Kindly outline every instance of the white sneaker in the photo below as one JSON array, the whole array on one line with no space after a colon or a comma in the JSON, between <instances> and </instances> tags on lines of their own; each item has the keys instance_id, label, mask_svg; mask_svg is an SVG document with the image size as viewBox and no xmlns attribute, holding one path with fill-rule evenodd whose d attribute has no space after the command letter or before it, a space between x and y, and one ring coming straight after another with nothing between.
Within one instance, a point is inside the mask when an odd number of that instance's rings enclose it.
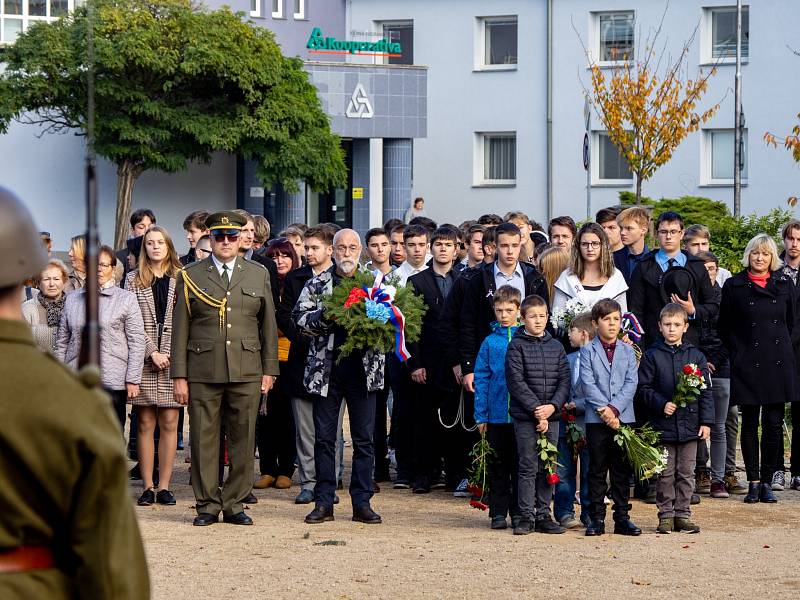
<instances>
[{"instance_id":1,"label":"white sneaker","mask_svg":"<svg viewBox=\"0 0 800 600\"><path fill-rule=\"evenodd\" d=\"M783 470L779 470L774 473L771 484L771 489L774 491L783 491L785 484L785 474Z\"/></svg>"},{"instance_id":2,"label":"white sneaker","mask_svg":"<svg viewBox=\"0 0 800 600\"><path fill-rule=\"evenodd\" d=\"M790 487L793 491L794 490L800 491L800 476L793 476L791 479Z\"/></svg>"},{"instance_id":3,"label":"white sneaker","mask_svg":"<svg viewBox=\"0 0 800 600\"><path fill-rule=\"evenodd\" d=\"M453 497L464 498L470 497L471 493L467 490L468 484L468 479L463 479L459 484L453 493Z\"/></svg>"}]
</instances>

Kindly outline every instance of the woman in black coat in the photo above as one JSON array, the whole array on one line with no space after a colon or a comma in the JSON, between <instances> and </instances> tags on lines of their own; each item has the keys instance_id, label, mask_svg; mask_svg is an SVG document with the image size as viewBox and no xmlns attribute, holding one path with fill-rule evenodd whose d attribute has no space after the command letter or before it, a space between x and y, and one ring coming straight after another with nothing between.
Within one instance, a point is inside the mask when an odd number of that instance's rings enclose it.
<instances>
[{"instance_id":1,"label":"woman in black coat","mask_svg":"<svg viewBox=\"0 0 800 600\"><path fill-rule=\"evenodd\" d=\"M740 406L742 452L750 485L744 501L748 503L778 501L771 489L771 480L778 460L785 403L795 400L796 366L792 344L796 317L794 282L778 270L781 265L775 242L767 234L759 234L748 243L742 263L747 268L725 282L722 293L718 332L730 354L731 384L731 404ZM758 433L760 423L762 431L760 446L760 468Z\"/></svg>"}]
</instances>

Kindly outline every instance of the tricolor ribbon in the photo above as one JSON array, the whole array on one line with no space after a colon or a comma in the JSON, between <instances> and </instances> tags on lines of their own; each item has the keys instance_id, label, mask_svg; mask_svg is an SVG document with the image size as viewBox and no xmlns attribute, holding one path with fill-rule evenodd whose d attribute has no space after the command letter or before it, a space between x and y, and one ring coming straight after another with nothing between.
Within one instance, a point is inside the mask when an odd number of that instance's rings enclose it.
<instances>
[{"instance_id":1,"label":"tricolor ribbon","mask_svg":"<svg viewBox=\"0 0 800 600\"><path fill-rule=\"evenodd\" d=\"M400 310L393 304L395 288L392 286L383 286L384 275L378 271L372 287L364 287L363 290L367 295L368 299L381 304L389 310L389 321L393 326L395 330L395 355L403 362L407 361L411 356L405 344L404 326L405 320L404 316Z\"/></svg>"},{"instance_id":2,"label":"tricolor ribbon","mask_svg":"<svg viewBox=\"0 0 800 600\"><path fill-rule=\"evenodd\" d=\"M621 328L630 337L633 342L638 343L641 341L644 331L636 316L633 313L627 312L623 314Z\"/></svg>"}]
</instances>

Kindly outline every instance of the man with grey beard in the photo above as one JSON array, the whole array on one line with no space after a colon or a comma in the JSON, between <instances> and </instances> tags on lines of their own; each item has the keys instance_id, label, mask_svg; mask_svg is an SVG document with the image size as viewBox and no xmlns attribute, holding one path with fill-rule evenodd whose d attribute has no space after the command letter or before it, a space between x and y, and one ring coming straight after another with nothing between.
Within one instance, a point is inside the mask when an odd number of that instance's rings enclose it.
<instances>
[{"instance_id":1,"label":"man with grey beard","mask_svg":"<svg viewBox=\"0 0 800 600\"><path fill-rule=\"evenodd\" d=\"M333 240L335 264L306 283L292 312L292 317L299 332L311 339L304 375L304 387L314 398L313 412L315 429L314 453L316 472L316 485L314 491L315 509L304 518L306 523L315 524L334 520L333 509L336 486L335 456L339 411L343 400L347 403L353 448L352 476L349 490L353 507L353 520L369 524L381 524L381 517L371 509L370 500L373 494L372 472L374 461L373 435L375 415L375 392L383 388L385 354L370 351L354 351L346 356L341 356L339 350L346 340L346 331L326 318L322 297L332 293L333 288L345 279L353 278L358 270L362 246L358 233L351 229L342 229L336 233Z\"/></svg>"}]
</instances>

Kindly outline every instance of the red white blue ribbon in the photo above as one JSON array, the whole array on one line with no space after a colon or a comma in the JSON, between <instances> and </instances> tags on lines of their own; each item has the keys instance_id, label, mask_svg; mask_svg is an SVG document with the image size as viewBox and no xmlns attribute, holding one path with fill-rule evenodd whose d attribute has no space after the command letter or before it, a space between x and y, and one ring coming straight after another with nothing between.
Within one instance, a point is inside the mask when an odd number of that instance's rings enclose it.
<instances>
[{"instance_id":1,"label":"red white blue ribbon","mask_svg":"<svg viewBox=\"0 0 800 600\"><path fill-rule=\"evenodd\" d=\"M369 299L385 306L389 311L389 321L392 325L395 331L395 355L403 362L407 361L411 356L406 346L405 340L404 329L405 318L401 311L393 304L394 296L394 286L389 286L390 290L383 286L383 273L377 272L372 288L363 287L363 289Z\"/></svg>"}]
</instances>

